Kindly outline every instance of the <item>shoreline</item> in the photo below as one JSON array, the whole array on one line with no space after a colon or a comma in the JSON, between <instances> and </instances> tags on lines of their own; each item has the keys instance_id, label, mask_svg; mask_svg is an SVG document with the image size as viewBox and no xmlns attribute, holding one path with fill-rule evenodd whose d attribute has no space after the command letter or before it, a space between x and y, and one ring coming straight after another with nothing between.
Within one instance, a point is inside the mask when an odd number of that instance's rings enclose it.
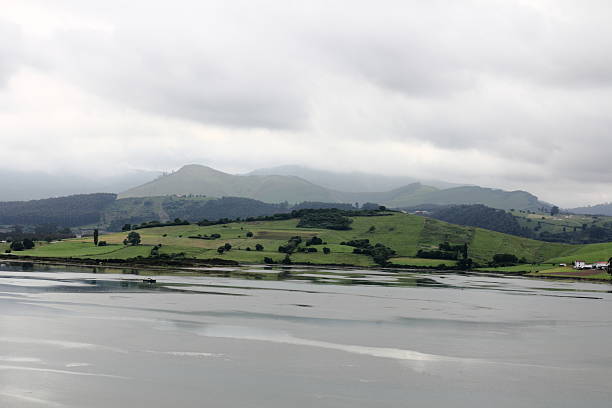
<instances>
[{"instance_id":1,"label":"shoreline","mask_svg":"<svg viewBox=\"0 0 612 408\"><path fill-rule=\"evenodd\" d=\"M236 261L227 260L216 258L158 262L158 260L143 261L147 259L133 260L111 259L103 260L76 258L39 257L27 256L13 256L0 255L0 262L41 264L42 265L71 266L89 268L115 268L140 269L164 272L171 274L171 270L185 272L195 272L196 268L201 274L203 270L199 268L220 267L241 267L256 266L279 267L313 267L342 269L347 268L357 268L367 270L380 270L392 272L404 271L409 272L431 272L465 274L497 277L501 276L508 277L526 277L532 279L538 279L588 282L612 284L611 279L592 278L576 276L535 275L528 271L497 272L493 271L469 271L454 269L437 269L433 267L413 267L405 265L396 265L389 267L362 266L345 264L323 264L295 263L287 265L281 264L242 264Z\"/></svg>"}]
</instances>

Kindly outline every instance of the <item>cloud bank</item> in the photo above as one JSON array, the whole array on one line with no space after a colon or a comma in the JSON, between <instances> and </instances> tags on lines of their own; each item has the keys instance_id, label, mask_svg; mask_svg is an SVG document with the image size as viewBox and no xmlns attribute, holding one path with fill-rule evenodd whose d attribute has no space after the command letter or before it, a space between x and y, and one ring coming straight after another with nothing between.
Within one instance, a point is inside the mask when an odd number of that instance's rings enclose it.
<instances>
[{"instance_id":1,"label":"cloud bank","mask_svg":"<svg viewBox=\"0 0 612 408\"><path fill-rule=\"evenodd\" d=\"M507 1L308 1L107 1L103 2L0 0L0 168L16 170L75 171L97 174L119 173L134 168L168 170L193 161L236 172L290 163L344 171L358 170L386 174L399 174L531 191L546 200L567 206L612 200L612 172L608 170L612 113L612 6L606 1L525 0Z\"/></svg>"}]
</instances>

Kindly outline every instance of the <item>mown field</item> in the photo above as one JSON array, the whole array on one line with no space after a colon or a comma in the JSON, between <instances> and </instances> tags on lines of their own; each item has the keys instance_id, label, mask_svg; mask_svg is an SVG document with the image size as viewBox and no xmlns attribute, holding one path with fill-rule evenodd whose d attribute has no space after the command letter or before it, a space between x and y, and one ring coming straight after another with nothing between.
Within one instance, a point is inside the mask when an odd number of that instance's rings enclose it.
<instances>
[{"instance_id":1,"label":"mown field","mask_svg":"<svg viewBox=\"0 0 612 408\"><path fill-rule=\"evenodd\" d=\"M409 266L453 266L455 261L415 258L418 249L436 249L439 243L447 241L452 244L469 244L469 257L484 265L497 253L509 253L525 259L530 263L552 262L556 263L573 261L577 257L589 261L608 259L612 253L612 244L597 244L580 246L536 241L477 228L460 226L422 217L399 213L391 213L385 216L354 217L350 230L342 231L312 228L297 228L298 220L241 222L203 227L190 225L150 228L137 230L142 239L141 246L123 246L126 232L101 235L99 240L107 242L107 246L95 247L91 238L75 239L49 244L39 244L32 250L18 252L14 254L47 257L64 257L98 259L124 259L149 256L152 246L161 244L160 254L170 254L183 253L188 257L203 259L219 258L237 261L241 263L263 263L264 256L280 262L286 255L278 252L278 247L294 236L301 236L303 240L315 236L320 237L327 244L314 246L319 251L315 253L293 253L290 259L296 263L329 264L347 264L359 266L376 266L370 256L353 253L353 247L340 244L341 242L356 239L369 239L372 244L381 243L395 250L397 255L389 260L394 264ZM213 240L195 239L189 236L220 234L221 238ZM217 247L230 243L233 249L222 254L217 254ZM325 246L331 249L331 254L324 254L322 250ZM254 251L257 244L264 246L264 251ZM252 232L252 237L247 237L248 232Z\"/></svg>"}]
</instances>

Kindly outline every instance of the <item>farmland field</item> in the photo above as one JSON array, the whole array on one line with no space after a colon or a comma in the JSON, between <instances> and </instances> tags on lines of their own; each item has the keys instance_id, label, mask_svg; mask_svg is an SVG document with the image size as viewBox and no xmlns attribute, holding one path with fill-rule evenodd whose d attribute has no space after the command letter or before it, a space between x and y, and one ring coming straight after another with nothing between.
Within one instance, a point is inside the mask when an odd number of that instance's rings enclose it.
<instances>
[{"instance_id":1,"label":"farmland field","mask_svg":"<svg viewBox=\"0 0 612 408\"><path fill-rule=\"evenodd\" d=\"M612 254L612 244L571 245L538 241L477 228L460 226L418 216L392 212L385 215L352 217L353 221L349 230L337 230L314 228L297 228L298 220L236 222L209 226L185 225L138 229L142 243L137 246L123 246L123 240L128 236L126 232L101 235L100 240L106 242L107 246L95 247L91 238L73 239L51 244L39 244L33 249L14 254L41 257L66 257L92 259L126 259L150 256L153 246L158 246L160 255L182 254L188 258L205 259L218 258L248 264L263 263L265 257L280 263L286 256L278 251L279 246L286 244L291 237L300 236L303 241L316 236L323 240L323 245L313 245L317 252L294 252L290 258L293 263L328 264L364 266L375 266L372 257L362 254L353 254L353 247L341 243L357 239L368 239L372 245L380 243L393 249L397 254L388 260L395 265L434 267L444 264L448 267L456 265L456 261L416 258L418 250L437 250L440 243L447 242L453 245L468 244L468 256L480 264L487 264L495 254L504 253L513 254L529 263L570 263L578 257L586 261L607 260ZM538 266L520 265L518 270L529 272L544 269ZM217 249L226 244L231 245L231 250L218 253ZM202 239L218 233L219 239ZM323 247L329 248L331 253L323 253ZM255 250L258 245L264 247L259 251Z\"/></svg>"}]
</instances>

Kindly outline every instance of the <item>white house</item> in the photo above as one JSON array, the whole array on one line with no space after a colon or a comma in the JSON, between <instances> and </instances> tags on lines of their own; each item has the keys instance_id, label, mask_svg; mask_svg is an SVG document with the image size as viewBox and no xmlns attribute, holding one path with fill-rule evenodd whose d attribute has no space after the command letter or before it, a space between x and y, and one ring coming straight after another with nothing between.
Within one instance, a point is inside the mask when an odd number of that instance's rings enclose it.
<instances>
[{"instance_id":1,"label":"white house","mask_svg":"<svg viewBox=\"0 0 612 408\"><path fill-rule=\"evenodd\" d=\"M586 263L583 261L576 260L575 262L574 260L574 268L577 269L584 269L584 267Z\"/></svg>"}]
</instances>

